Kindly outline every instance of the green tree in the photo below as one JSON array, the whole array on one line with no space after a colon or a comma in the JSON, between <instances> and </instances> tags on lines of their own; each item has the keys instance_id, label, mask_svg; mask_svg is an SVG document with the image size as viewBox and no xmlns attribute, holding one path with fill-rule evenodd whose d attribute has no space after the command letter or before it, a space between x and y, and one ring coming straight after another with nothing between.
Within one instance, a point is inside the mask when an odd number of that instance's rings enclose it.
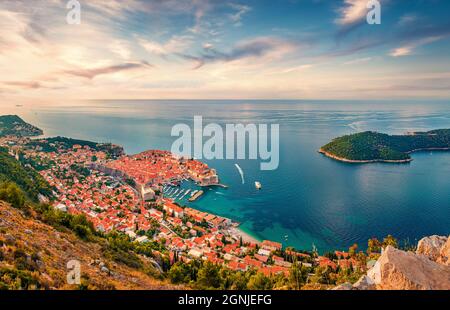
<instances>
[{"instance_id":1,"label":"green tree","mask_svg":"<svg viewBox=\"0 0 450 310\"><path fill-rule=\"evenodd\" d=\"M271 279L267 277L262 273L259 272L252 276L250 278L248 283L247 288L251 290L268 290L272 288L272 284Z\"/></svg>"},{"instance_id":2,"label":"green tree","mask_svg":"<svg viewBox=\"0 0 450 310\"><path fill-rule=\"evenodd\" d=\"M218 266L211 263L211 262L207 262L199 269L198 273L197 284L200 288L205 289L212 289L212 288L216 289L220 287L222 279L221 279L219 271L220 271Z\"/></svg>"},{"instance_id":3,"label":"green tree","mask_svg":"<svg viewBox=\"0 0 450 310\"><path fill-rule=\"evenodd\" d=\"M383 247L392 246L395 248L398 248L398 243L397 239L392 236L393 235L389 235L383 239Z\"/></svg>"},{"instance_id":4,"label":"green tree","mask_svg":"<svg viewBox=\"0 0 450 310\"><path fill-rule=\"evenodd\" d=\"M319 267L317 268L316 269L314 275L312 279L312 282L316 282L317 283L330 285L331 284L335 284L335 280L333 279L332 274L333 273L330 267Z\"/></svg>"},{"instance_id":5,"label":"green tree","mask_svg":"<svg viewBox=\"0 0 450 310\"><path fill-rule=\"evenodd\" d=\"M189 283L191 280L191 273L190 266L181 262L176 262L170 269L168 273L168 276L172 283L176 284L185 283Z\"/></svg>"},{"instance_id":6,"label":"green tree","mask_svg":"<svg viewBox=\"0 0 450 310\"><path fill-rule=\"evenodd\" d=\"M368 245L367 252L368 254L373 253L379 253L381 250L382 243L376 238L372 238L368 240Z\"/></svg>"},{"instance_id":7,"label":"green tree","mask_svg":"<svg viewBox=\"0 0 450 310\"><path fill-rule=\"evenodd\" d=\"M233 283L231 287L231 289L236 290L244 290L247 288L248 280L248 279L245 273L241 272L236 272L234 275L233 279Z\"/></svg>"},{"instance_id":8,"label":"green tree","mask_svg":"<svg viewBox=\"0 0 450 310\"><path fill-rule=\"evenodd\" d=\"M306 267L303 266L297 262L296 262L294 263L293 263L290 269L289 278L289 282L290 286L294 289L299 290L306 281L308 272Z\"/></svg>"},{"instance_id":9,"label":"green tree","mask_svg":"<svg viewBox=\"0 0 450 310\"><path fill-rule=\"evenodd\" d=\"M351 257L355 256L356 252L357 253L358 246L356 243L354 244L350 247L349 248L349 254Z\"/></svg>"},{"instance_id":10,"label":"green tree","mask_svg":"<svg viewBox=\"0 0 450 310\"><path fill-rule=\"evenodd\" d=\"M74 231L78 237L85 240L88 239L91 234L91 232L88 227L87 227L83 225L77 225L74 227Z\"/></svg>"},{"instance_id":11,"label":"green tree","mask_svg":"<svg viewBox=\"0 0 450 310\"><path fill-rule=\"evenodd\" d=\"M0 184L0 200L3 200L9 203L14 207L20 209L24 207L26 199L24 194L20 188L14 183L10 182L5 182Z\"/></svg>"}]
</instances>

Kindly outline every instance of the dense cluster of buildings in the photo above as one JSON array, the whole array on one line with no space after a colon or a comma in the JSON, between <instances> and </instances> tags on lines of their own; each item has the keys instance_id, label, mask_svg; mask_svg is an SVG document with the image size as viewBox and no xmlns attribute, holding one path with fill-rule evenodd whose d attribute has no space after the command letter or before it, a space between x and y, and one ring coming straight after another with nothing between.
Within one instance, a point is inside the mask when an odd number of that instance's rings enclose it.
<instances>
[{"instance_id":1,"label":"dense cluster of buildings","mask_svg":"<svg viewBox=\"0 0 450 310\"><path fill-rule=\"evenodd\" d=\"M234 270L247 270L254 267L265 274L288 274L294 257L307 265L313 263L320 266L328 266L333 269L357 265L344 253L340 251L338 260L320 256L313 261L312 255L290 251L282 252L282 244L273 241L251 242L244 240L236 228L237 224L226 218L180 205L163 195L161 187L168 184L174 184L184 179L190 179L200 184L218 184L218 179L215 171L199 161L175 157L170 152L160 151L149 151L133 156L124 156L116 160L110 160L104 152L92 149L87 146L75 145L69 149L60 149L55 152L46 152L34 147L22 147L21 152L29 159L42 168L40 173L54 189L56 198L53 204L56 209L73 214L84 214L88 220L92 222L97 230L104 232L118 231L128 235L134 242L160 242L168 251L170 257L188 261L192 259L202 259L218 264L223 264ZM145 195L146 189L151 201Z\"/></svg>"},{"instance_id":2,"label":"dense cluster of buildings","mask_svg":"<svg viewBox=\"0 0 450 310\"><path fill-rule=\"evenodd\" d=\"M125 180L133 180L134 185L144 202L156 199L156 193L161 191L163 185L168 184L176 184L181 181L189 179L201 186L219 185L219 180L218 175L214 169L209 168L206 164L199 161L173 155L171 152L158 150L151 150L131 156L123 156L116 160L105 163L91 163L91 168L103 172L108 175L119 177Z\"/></svg>"}]
</instances>

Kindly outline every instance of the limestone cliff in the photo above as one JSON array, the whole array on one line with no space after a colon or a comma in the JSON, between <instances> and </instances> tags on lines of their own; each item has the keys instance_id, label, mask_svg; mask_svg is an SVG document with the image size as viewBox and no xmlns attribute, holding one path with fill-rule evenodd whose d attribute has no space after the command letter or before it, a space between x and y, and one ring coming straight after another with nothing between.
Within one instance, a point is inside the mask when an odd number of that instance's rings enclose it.
<instances>
[{"instance_id":1,"label":"limestone cliff","mask_svg":"<svg viewBox=\"0 0 450 310\"><path fill-rule=\"evenodd\" d=\"M336 290L348 289L357 290L371 290L375 289L382 290L450 290L450 238L439 236L432 236L421 239L418 244L416 252L408 252L397 249L391 246L386 247L375 264L358 282L351 286L347 284L336 287Z\"/></svg>"}]
</instances>

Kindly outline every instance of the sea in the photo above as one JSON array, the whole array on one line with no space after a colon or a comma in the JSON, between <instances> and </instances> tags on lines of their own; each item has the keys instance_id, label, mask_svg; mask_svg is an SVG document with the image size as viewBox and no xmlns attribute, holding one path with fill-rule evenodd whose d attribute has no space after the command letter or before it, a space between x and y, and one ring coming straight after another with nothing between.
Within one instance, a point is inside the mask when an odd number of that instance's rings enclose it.
<instances>
[{"instance_id":1,"label":"sea","mask_svg":"<svg viewBox=\"0 0 450 310\"><path fill-rule=\"evenodd\" d=\"M369 130L392 134L402 134L409 131L423 131L450 127L450 101L384 101L232 100L107 100L103 101L81 101L51 104L0 105L0 114L15 114L44 130L46 136L64 136L101 142L121 144L129 155L152 149L170 150L176 138L170 135L173 125L180 124L192 125L194 116L202 116L204 124L217 123L225 128L225 124L280 124L279 168L271 171L260 171L260 160L205 160L209 166L217 170L221 182L229 188L209 188L198 201L190 203L185 200L181 202L194 208L230 218L240 223L243 231L260 240L268 239L302 250L317 249L321 252L347 248L356 243L362 250L366 247L368 238L382 238L389 234L404 242L414 243L425 235L450 235L450 152L429 151L412 154L414 160L408 164L352 164L335 161L318 153L318 149L335 137ZM261 183L262 190L255 189L255 180ZM244 182L236 164L242 169ZM183 184L183 188L189 188L190 184Z\"/></svg>"}]
</instances>

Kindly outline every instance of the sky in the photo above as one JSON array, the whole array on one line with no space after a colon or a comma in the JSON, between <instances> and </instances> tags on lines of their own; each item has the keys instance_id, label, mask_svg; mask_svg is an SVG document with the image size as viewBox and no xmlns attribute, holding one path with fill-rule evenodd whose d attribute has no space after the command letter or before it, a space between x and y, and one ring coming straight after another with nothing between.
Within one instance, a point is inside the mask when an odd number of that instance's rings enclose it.
<instances>
[{"instance_id":1,"label":"sky","mask_svg":"<svg viewBox=\"0 0 450 310\"><path fill-rule=\"evenodd\" d=\"M381 0L381 25L369 25L366 20L368 0L154 0L79 0L81 7L81 21L80 25L67 23L67 0L0 0L0 103L22 102L59 101L75 99L441 99L450 97L450 0Z\"/></svg>"}]
</instances>

